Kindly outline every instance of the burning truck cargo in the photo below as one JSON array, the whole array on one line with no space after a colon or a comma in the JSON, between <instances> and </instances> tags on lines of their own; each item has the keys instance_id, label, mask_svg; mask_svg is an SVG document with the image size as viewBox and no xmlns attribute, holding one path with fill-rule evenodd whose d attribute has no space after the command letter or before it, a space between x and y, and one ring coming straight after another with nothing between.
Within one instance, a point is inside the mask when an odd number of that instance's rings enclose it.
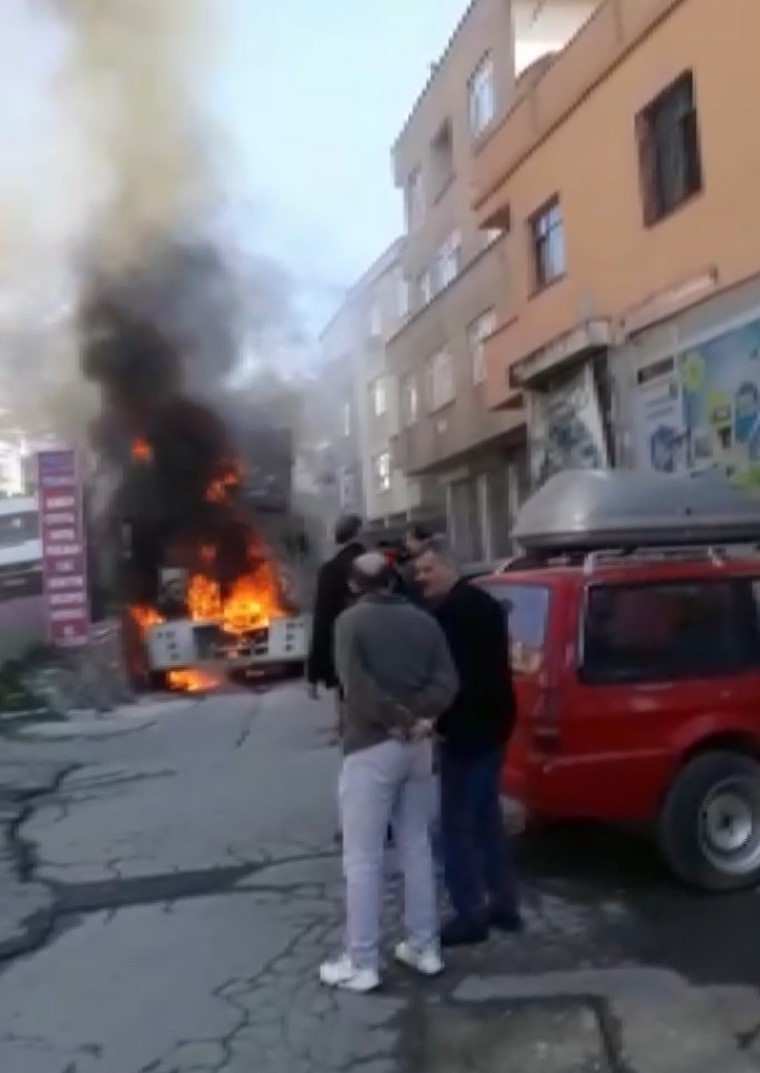
<instances>
[{"instance_id":1,"label":"burning truck cargo","mask_svg":"<svg viewBox=\"0 0 760 1073\"><path fill-rule=\"evenodd\" d=\"M111 553L111 580L119 603L126 608L125 631L128 662L134 678L160 682L176 690L201 691L224 679L231 670L253 672L276 665L299 664L305 656L308 625L286 593L282 574L260 516L268 507L280 516L288 505L289 462L286 433L261 427L256 434L236 435L235 423L220 416L235 406L221 394L214 400L201 402L185 394L188 355L156 324L111 299L99 299L86 310L83 334L84 374L101 387L102 412L92 434L97 455L110 478L99 543ZM279 471L272 464L273 446L280 446ZM268 462L264 467L255 456L257 446Z\"/></svg>"}]
</instances>

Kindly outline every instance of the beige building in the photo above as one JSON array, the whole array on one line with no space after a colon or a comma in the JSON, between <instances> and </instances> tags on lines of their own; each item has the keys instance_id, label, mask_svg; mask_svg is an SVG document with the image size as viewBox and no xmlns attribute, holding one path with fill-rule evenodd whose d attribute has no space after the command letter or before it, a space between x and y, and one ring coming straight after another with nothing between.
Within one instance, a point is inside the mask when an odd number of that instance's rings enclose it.
<instances>
[{"instance_id":1,"label":"beige building","mask_svg":"<svg viewBox=\"0 0 760 1073\"><path fill-rule=\"evenodd\" d=\"M509 318L511 299L509 221L502 216L494 227L482 229L471 205L476 150L505 117L513 103L518 69L565 44L597 4L580 0L475 0L463 17L395 144L393 158L396 184L404 195L407 233L398 274L403 322L388 342L389 367L399 384L399 430L393 441L392 464L409 475L437 482L445 495L450 534L463 559L488 559L509 553L512 518L528 486L524 414L518 397L514 406L497 410L486 405L484 341Z\"/></svg>"},{"instance_id":2,"label":"beige building","mask_svg":"<svg viewBox=\"0 0 760 1073\"><path fill-rule=\"evenodd\" d=\"M495 412L508 413L520 398L530 398L533 473L538 480L560 467L605 461L668 472L717 468L760 488L760 261L756 205L760 142L751 134L760 86L755 44L760 38L760 2L732 0L721 18L714 0L605 0L563 51L525 83L507 117L479 144L471 192L482 227L511 221L510 274L505 282L499 324L486 346L486 402Z\"/></svg>"}]
</instances>

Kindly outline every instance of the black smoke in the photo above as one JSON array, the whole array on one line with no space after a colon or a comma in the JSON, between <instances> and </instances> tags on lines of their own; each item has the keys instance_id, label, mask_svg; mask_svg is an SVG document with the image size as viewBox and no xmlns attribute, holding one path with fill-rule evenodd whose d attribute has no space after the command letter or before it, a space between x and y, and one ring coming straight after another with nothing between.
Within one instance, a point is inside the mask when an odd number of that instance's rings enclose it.
<instances>
[{"instance_id":1,"label":"black smoke","mask_svg":"<svg viewBox=\"0 0 760 1073\"><path fill-rule=\"evenodd\" d=\"M239 356L241 319L233 283L220 255L210 246L170 244L154 254L124 279L97 281L82 309L82 372L100 391L100 414L92 429L92 444L112 482L98 536L110 561L111 597L121 603L157 605L160 601L162 568L210 571L203 549L216 548L213 572L224 594L234 580L250 569L250 544L255 535L255 518L243 501L243 488L229 484L230 475L240 469L238 437L221 415L229 401L226 384ZM226 496L210 495L209 488L229 482Z\"/></svg>"}]
</instances>

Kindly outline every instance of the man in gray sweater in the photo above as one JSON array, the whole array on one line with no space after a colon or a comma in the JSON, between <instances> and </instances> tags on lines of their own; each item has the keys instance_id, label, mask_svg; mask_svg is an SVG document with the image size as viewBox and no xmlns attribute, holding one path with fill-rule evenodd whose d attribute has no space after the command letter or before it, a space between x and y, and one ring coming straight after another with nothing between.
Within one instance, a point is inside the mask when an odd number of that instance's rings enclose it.
<instances>
[{"instance_id":1,"label":"man in gray sweater","mask_svg":"<svg viewBox=\"0 0 760 1073\"><path fill-rule=\"evenodd\" d=\"M347 913L345 954L321 966L320 978L326 985L364 993L379 987L379 940L386 831L392 821L404 876L406 940L395 949L398 960L429 977L442 971L438 915L430 831L434 793L432 734L435 721L450 706L458 690L458 680L443 633L433 618L393 592L394 570L381 553L373 552L360 556L353 565L352 582L360 599L338 619L335 638L335 666L345 696L343 745L345 754L339 784Z\"/></svg>"}]
</instances>

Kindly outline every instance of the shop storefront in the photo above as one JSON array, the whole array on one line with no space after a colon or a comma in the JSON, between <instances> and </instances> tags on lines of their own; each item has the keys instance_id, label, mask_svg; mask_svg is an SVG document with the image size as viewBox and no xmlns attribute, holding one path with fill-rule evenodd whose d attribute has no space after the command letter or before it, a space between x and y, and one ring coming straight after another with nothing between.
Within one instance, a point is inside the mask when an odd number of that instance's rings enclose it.
<instances>
[{"instance_id":1,"label":"shop storefront","mask_svg":"<svg viewBox=\"0 0 760 1073\"><path fill-rule=\"evenodd\" d=\"M760 487L760 315L751 316L689 337L682 331L668 354L640 344L628 383L627 401L628 421L628 456L633 465L667 473L720 469L744 485Z\"/></svg>"}]
</instances>

